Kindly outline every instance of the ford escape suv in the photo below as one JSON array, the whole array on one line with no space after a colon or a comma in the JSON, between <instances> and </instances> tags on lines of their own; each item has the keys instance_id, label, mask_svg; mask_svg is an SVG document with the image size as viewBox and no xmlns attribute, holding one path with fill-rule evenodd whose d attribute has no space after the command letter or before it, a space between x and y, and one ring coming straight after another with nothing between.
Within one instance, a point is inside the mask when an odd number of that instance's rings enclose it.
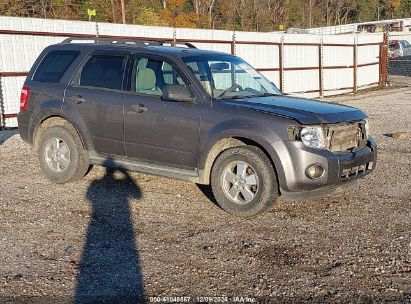
<instances>
[{"instance_id":1,"label":"ford escape suv","mask_svg":"<svg viewBox=\"0 0 411 304\"><path fill-rule=\"evenodd\" d=\"M272 83L239 57L223 53L196 49L192 46L185 47L167 46L160 42L125 41L95 38L89 41L72 38L46 48L36 61L28 75L21 93L21 110L18 116L20 138L37 147L40 166L45 175L53 182L62 183L79 180L87 173L91 165L103 165L186 180L201 184L210 184L217 203L229 213L240 216L253 216L269 208L280 195L295 200L329 193L333 188L370 173L375 167L377 149L375 141L370 137L366 115L359 109L331 103L285 96Z\"/></svg>"}]
</instances>

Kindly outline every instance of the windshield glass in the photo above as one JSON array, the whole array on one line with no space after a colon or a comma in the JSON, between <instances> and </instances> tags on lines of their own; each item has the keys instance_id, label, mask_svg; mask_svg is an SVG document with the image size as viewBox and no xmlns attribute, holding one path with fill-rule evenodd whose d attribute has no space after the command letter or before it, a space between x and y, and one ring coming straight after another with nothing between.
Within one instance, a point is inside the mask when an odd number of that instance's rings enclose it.
<instances>
[{"instance_id":1,"label":"windshield glass","mask_svg":"<svg viewBox=\"0 0 411 304\"><path fill-rule=\"evenodd\" d=\"M281 94L274 84L269 81L261 74L248 64L238 57L227 55L219 55L205 56L183 57L184 62L195 75L207 92L214 98L220 99L225 98L243 98L261 96L279 95Z\"/></svg>"}]
</instances>

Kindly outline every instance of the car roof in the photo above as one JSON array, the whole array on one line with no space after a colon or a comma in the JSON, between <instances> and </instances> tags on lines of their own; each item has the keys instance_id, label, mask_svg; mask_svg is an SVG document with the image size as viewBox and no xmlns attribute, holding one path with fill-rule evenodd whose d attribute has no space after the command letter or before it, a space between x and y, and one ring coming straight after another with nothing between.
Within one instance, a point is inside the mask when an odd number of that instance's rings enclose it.
<instances>
[{"instance_id":1,"label":"car roof","mask_svg":"<svg viewBox=\"0 0 411 304\"><path fill-rule=\"evenodd\" d=\"M113 43L111 44L85 43L66 43L62 42L64 43L56 44L49 47L53 49L64 50L70 49L71 50L104 50L108 51L113 50L121 50L129 52L141 52L146 53L165 54L171 56L180 57L184 57L204 55L232 55L227 53L215 51L198 49L190 47L167 46L159 45L153 45L143 46L140 44L136 45L124 43L118 44Z\"/></svg>"}]
</instances>

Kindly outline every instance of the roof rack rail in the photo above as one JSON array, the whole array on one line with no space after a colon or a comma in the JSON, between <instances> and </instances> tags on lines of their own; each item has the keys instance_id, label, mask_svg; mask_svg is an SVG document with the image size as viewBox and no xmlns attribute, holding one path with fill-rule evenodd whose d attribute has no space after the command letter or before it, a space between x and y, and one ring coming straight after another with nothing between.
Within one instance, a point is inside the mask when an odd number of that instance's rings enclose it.
<instances>
[{"instance_id":1,"label":"roof rack rail","mask_svg":"<svg viewBox=\"0 0 411 304\"><path fill-rule=\"evenodd\" d=\"M175 42L167 41L163 41L162 45L167 44L169 44L171 46L177 46L181 45L182 46L186 46L188 48L197 49L197 47L192 44L188 42Z\"/></svg>"},{"instance_id":2,"label":"roof rack rail","mask_svg":"<svg viewBox=\"0 0 411 304\"><path fill-rule=\"evenodd\" d=\"M145 40L129 38L114 38L116 37L109 38L103 37L105 38L95 37L71 37L62 41L61 44L76 43L76 42L85 43L105 44L106 45L119 44L123 44L139 46L161 46L165 44L176 45L183 45L189 48L198 49L192 44L187 42L183 43L178 43L180 42L174 43L173 41L151 40L149 39Z\"/></svg>"},{"instance_id":3,"label":"roof rack rail","mask_svg":"<svg viewBox=\"0 0 411 304\"><path fill-rule=\"evenodd\" d=\"M182 43L185 45L189 48L197 49L197 47L190 43L186 42L187 43Z\"/></svg>"},{"instance_id":4,"label":"roof rack rail","mask_svg":"<svg viewBox=\"0 0 411 304\"><path fill-rule=\"evenodd\" d=\"M148 40L150 39L144 40L129 38L111 38L89 37L70 37L61 42L63 44L79 42L81 43L85 43L89 42L97 44L126 44L142 46L155 45L162 45L166 41Z\"/></svg>"}]
</instances>

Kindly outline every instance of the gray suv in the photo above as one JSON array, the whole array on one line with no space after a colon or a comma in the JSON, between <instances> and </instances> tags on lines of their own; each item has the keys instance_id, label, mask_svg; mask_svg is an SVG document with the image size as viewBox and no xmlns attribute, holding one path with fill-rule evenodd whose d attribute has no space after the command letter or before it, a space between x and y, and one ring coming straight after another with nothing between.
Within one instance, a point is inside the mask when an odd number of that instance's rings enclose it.
<instances>
[{"instance_id":1,"label":"gray suv","mask_svg":"<svg viewBox=\"0 0 411 304\"><path fill-rule=\"evenodd\" d=\"M375 167L377 147L368 130L367 116L359 109L331 103L285 96L272 83L239 57L223 53L196 49L191 45L177 47L154 41L126 41L95 38L89 41L78 41L74 38L46 48L37 60L28 75L21 93L21 110L18 116L20 137L37 148L40 166L45 175L54 182L62 183L80 180L93 164L138 171L210 185L218 205L231 214L242 216L253 216L269 208L280 195L293 199L302 199L329 193L333 188L370 173Z\"/></svg>"}]
</instances>

